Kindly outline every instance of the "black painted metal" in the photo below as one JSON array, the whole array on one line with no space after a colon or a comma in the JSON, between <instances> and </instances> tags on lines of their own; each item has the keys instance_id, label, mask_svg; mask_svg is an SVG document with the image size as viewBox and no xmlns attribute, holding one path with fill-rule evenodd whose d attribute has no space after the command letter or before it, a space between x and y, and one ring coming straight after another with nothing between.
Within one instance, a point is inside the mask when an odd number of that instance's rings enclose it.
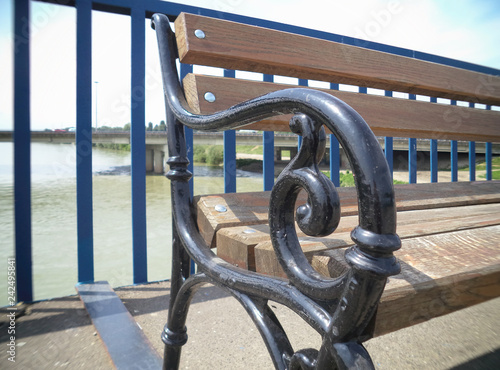
<instances>
[{"instance_id":1,"label":"black painted metal","mask_svg":"<svg viewBox=\"0 0 500 370\"><path fill-rule=\"evenodd\" d=\"M175 38L165 15L154 14L153 25L157 33L167 111L169 159L172 203L174 230L171 304L168 322L162 336L165 346L164 369L174 369L178 367L182 346L187 340L185 321L191 298L199 286L208 282L226 289L243 305L259 329L277 369L324 369L373 368L372 361L361 343L370 337L369 324L373 317L388 276L399 273L400 267L392 253L400 247L400 240L396 233L396 212L391 174L382 151L375 137L361 116L342 101L322 92L300 88L288 89L271 93L211 115L198 115L190 113L179 82L175 62L177 56ZM280 175L272 191L269 215L272 242L280 262L289 280L270 277L238 268L217 257L204 242L197 229L190 202L188 181L192 175L187 169L188 162L182 125L199 130L224 130L237 128L270 116L295 113L290 123L292 131L303 137L303 143L298 154ZM347 155L354 173L359 200L359 225L351 234L356 245L346 251L345 258L351 267L338 278L327 278L317 273L309 264L300 247L294 225L295 219L306 234L314 236L328 235L335 230L340 218L340 208L338 196L334 186L318 169L318 161L324 148L325 136L323 126L327 127L335 134ZM293 350L283 329L267 304L268 299L288 306L323 336L323 343L320 349ZM302 188L309 194L308 203L294 210L295 198ZM189 276L189 257L197 264L199 273Z\"/></svg>"}]
</instances>

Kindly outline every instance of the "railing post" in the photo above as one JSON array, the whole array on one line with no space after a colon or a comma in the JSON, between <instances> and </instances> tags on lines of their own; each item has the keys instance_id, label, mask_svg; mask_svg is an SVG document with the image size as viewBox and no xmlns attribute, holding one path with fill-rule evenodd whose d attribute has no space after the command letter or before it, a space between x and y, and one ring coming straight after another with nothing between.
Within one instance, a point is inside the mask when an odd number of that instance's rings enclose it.
<instances>
[{"instance_id":1,"label":"railing post","mask_svg":"<svg viewBox=\"0 0 500 370\"><path fill-rule=\"evenodd\" d=\"M394 178L393 173L394 172L393 165L393 137L384 137L384 152L387 163L388 163L392 178L393 176ZM386 89L384 95L387 97L392 97L394 92L387 90Z\"/></svg>"},{"instance_id":2,"label":"railing post","mask_svg":"<svg viewBox=\"0 0 500 370\"><path fill-rule=\"evenodd\" d=\"M493 177L492 176L492 143L490 142L486 144L485 152L486 166L486 179L487 181L491 181ZM486 108L487 110L491 110L491 105L487 105Z\"/></svg>"},{"instance_id":3,"label":"railing post","mask_svg":"<svg viewBox=\"0 0 500 370\"><path fill-rule=\"evenodd\" d=\"M76 129L76 168L77 210L78 256L78 282L90 282L94 280L93 202L92 189L92 83L92 0L77 0L76 4L77 10L77 103L76 112L77 116Z\"/></svg>"},{"instance_id":4,"label":"railing post","mask_svg":"<svg viewBox=\"0 0 500 370\"><path fill-rule=\"evenodd\" d=\"M189 128L185 127L185 138L187 149L187 155L189 162L188 166L188 170L192 173L194 173L194 165L193 161L194 157L194 149L193 130ZM188 64L180 63L180 77L181 85L183 80L186 75L193 72L193 64ZM194 176L189 181L190 195L192 199L194 192Z\"/></svg>"},{"instance_id":5,"label":"railing post","mask_svg":"<svg viewBox=\"0 0 500 370\"><path fill-rule=\"evenodd\" d=\"M264 131L263 134L263 187L264 191L272 190L274 183L274 131ZM266 82L274 82L274 76L272 75L264 74L263 79Z\"/></svg>"},{"instance_id":6,"label":"railing post","mask_svg":"<svg viewBox=\"0 0 500 370\"><path fill-rule=\"evenodd\" d=\"M475 181L476 179L476 146L474 141L470 141L469 144L469 180L471 181ZM474 108L475 104L471 102L470 101L469 106L470 108Z\"/></svg>"},{"instance_id":7,"label":"railing post","mask_svg":"<svg viewBox=\"0 0 500 370\"><path fill-rule=\"evenodd\" d=\"M456 140L451 140L450 147L450 151L451 173L451 181L453 182L457 182L458 180L458 144ZM457 105L457 101L455 100L451 100L451 105L455 106Z\"/></svg>"},{"instance_id":8,"label":"railing post","mask_svg":"<svg viewBox=\"0 0 500 370\"><path fill-rule=\"evenodd\" d=\"M19 0L14 2L14 126L14 190L15 228L15 252L17 287L17 301L33 301L32 261L32 234L31 211L31 148L30 119L30 9L30 2L26 0Z\"/></svg>"},{"instance_id":9,"label":"railing post","mask_svg":"<svg viewBox=\"0 0 500 370\"><path fill-rule=\"evenodd\" d=\"M438 143L437 139L431 139L430 142L430 162L431 182L433 183L438 182ZM437 103L437 98L435 97L431 97L430 100L431 103Z\"/></svg>"},{"instance_id":10,"label":"railing post","mask_svg":"<svg viewBox=\"0 0 500 370\"><path fill-rule=\"evenodd\" d=\"M330 178L335 186L340 187L340 145L337 138L332 134L330 134L330 154L329 152L330 158ZM330 90L339 90L339 83L330 83Z\"/></svg>"},{"instance_id":11,"label":"railing post","mask_svg":"<svg viewBox=\"0 0 500 370\"><path fill-rule=\"evenodd\" d=\"M145 11L143 2L136 1L131 4L131 68L132 72L131 79L131 165L132 187L132 228L133 250L133 280L134 284L147 282L147 244L146 221L146 203L145 132Z\"/></svg>"},{"instance_id":12,"label":"railing post","mask_svg":"<svg viewBox=\"0 0 500 370\"><path fill-rule=\"evenodd\" d=\"M309 84L307 79L299 79L298 81L298 85L301 86L307 87ZM302 136L299 135L297 145L298 149L300 149L302 145Z\"/></svg>"},{"instance_id":13,"label":"railing post","mask_svg":"<svg viewBox=\"0 0 500 370\"><path fill-rule=\"evenodd\" d=\"M486 179L487 181L491 181L492 179L492 143L488 142L487 144L486 142L486 149L485 153L486 161Z\"/></svg>"},{"instance_id":14,"label":"railing post","mask_svg":"<svg viewBox=\"0 0 500 370\"><path fill-rule=\"evenodd\" d=\"M409 183L416 183L417 181L417 140L414 138L410 138L409 141L408 159L409 177ZM416 95L414 94L409 94L409 99L412 100L416 100Z\"/></svg>"},{"instance_id":15,"label":"railing post","mask_svg":"<svg viewBox=\"0 0 500 370\"><path fill-rule=\"evenodd\" d=\"M413 184L417 182L417 140L414 138L410 138L409 140L408 157L409 179L409 183Z\"/></svg>"},{"instance_id":16,"label":"railing post","mask_svg":"<svg viewBox=\"0 0 500 370\"><path fill-rule=\"evenodd\" d=\"M229 130L223 132L223 141L224 147L223 156L224 166L223 164L224 172L224 193L236 193L236 134L234 130ZM226 69L224 71L224 77L235 78L235 71Z\"/></svg>"}]
</instances>

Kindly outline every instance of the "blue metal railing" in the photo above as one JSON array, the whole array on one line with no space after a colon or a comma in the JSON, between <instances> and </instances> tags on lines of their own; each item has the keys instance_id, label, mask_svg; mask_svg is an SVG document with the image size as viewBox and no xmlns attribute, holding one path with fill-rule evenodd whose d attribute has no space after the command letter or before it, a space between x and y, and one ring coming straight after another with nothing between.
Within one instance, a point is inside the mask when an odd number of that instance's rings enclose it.
<instances>
[{"instance_id":1,"label":"blue metal railing","mask_svg":"<svg viewBox=\"0 0 500 370\"><path fill-rule=\"evenodd\" d=\"M230 20L357 46L489 74L500 74L498 70L469 63L414 51L305 28L197 7L156 0L139 1L125 0L76 0L77 58L77 110L76 115L77 187L78 281L94 281L92 178L91 96L92 92L92 10L98 10L113 13L129 15L131 20L131 83L132 221L133 243L133 283L147 282L146 190L145 185L145 33L144 20L155 12L161 12L175 18L181 11ZM30 39L29 18L30 0L15 0L14 33L16 50L14 56L14 152L15 246L17 273L18 301L33 301L32 262L30 144ZM225 192L236 192L235 140L234 132L227 132L224 137L225 153ZM263 181L264 190L271 190L274 180L274 134L266 131L263 135L264 158ZM339 144L334 136L330 134L330 168L332 181L339 186L340 155ZM416 139L409 139L409 182L416 182L417 144ZM431 181L438 182L438 157L437 140L430 140ZM385 154L392 172L393 168L393 138L386 137L385 142ZM475 180L475 143L471 142L469 147L470 179ZM487 180L492 179L492 146L489 142L486 146L486 156ZM186 137L191 164L189 169L193 172L193 131L186 128ZM452 175L455 182L457 169L456 152L456 142L452 143ZM181 64L181 79L192 70L192 66ZM275 76L263 75L264 81L273 81ZM224 71L225 76L234 77L234 71ZM307 86L309 81L299 79L299 85ZM339 85L331 82L330 88L339 90ZM56 0L42 0L56 4L61 4ZM386 91L385 96L393 96L392 91ZM359 88L359 92L367 93L366 88ZM431 102L437 103L437 98L431 97ZM409 99L416 99L411 93ZM63 2L71 6L72 2Z\"/></svg>"},{"instance_id":2,"label":"blue metal railing","mask_svg":"<svg viewBox=\"0 0 500 370\"><path fill-rule=\"evenodd\" d=\"M94 280L93 209L92 182L92 106L91 102L92 92L92 43L90 30L92 22L92 0L77 0L77 39L76 43L77 53L77 117L76 121L77 175L77 212L78 256L78 278L79 282Z\"/></svg>"},{"instance_id":3,"label":"blue metal railing","mask_svg":"<svg viewBox=\"0 0 500 370\"><path fill-rule=\"evenodd\" d=\"M29 1L15 1L14 12L14 38L23 42L15 42L14 65L14 78L15 82L14 91L14 172L15 226L15 249L17 273L17 287L18 301L31 301L33 297L32 265L31 200L31 174L30 93L30 25L28 21L25 25L24 20L30 19L30 11Z\"/></svg>"}]
</instances>

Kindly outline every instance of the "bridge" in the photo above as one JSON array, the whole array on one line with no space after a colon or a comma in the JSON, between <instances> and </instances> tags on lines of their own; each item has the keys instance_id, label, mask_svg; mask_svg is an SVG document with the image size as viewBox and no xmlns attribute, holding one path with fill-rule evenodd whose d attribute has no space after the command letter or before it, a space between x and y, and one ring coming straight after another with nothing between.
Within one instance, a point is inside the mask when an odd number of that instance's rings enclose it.
<instances>
[{"instance_id":1,"label":"bridge","mask_svg":"<svg viewBox=\"0 0 500 370\"><path fill-rule=\"evenodd\" d=\"M147 172L164 173L165 155L167 151L167 133L163 131L146 131L146 168ZM75 143L75 132L49 131L31 131L31 142L61 143ZM297 151L297 136L289 133L275 133L274 142L275 160L281 160L283 151L289 152L292 157ZM120 131L102 132L92 132L92 143L99 143L130 144L130 131ZM194 132L194 143L200 145L223 145L223 135L219 132ZM259 132L237 131L237 145L257 146L262 145L262 136ZM408 139L393 138L393 151L408 151ZM430 140L418 139L417 144L417 150L425 152L430 150ZM450 152L450 140L439 140L438 145L438 152ZM0 131L0 142L12 142L12 131ZM458 142L458 153L468 153L469 149L468 142ZM486 148L485 143L476 143L476 153L484 155ZM500 155L500 144L492 144L492 154ZM341 149L341 162L345 164L345 157ZM384 138L379 138L380 145L384 148ZM328 139L325 147L329 148L330 144Z\"/></svg>"}]
</instances>

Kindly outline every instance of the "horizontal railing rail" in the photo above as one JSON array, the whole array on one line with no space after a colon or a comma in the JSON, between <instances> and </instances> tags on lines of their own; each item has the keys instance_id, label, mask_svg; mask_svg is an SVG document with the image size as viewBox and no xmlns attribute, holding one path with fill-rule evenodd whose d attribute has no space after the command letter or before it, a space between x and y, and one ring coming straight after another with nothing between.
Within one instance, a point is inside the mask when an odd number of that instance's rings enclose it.
<instances>
[{"instance_id":1,"label":"horizontal railing rail","mask_svg":"<svg viewBox=\"0 0 500 370\"><path fill-rule=\"evenodd\" d=\"M182 12L204 15L338 42L483 73L499 75L500 70L420 52L305 28L197 7L156 0L135 1L129 0L79 0L71 1L49 0L36 0L43 2L76 8L76 36L77 69L76 80L77 98L75 139L77 175L77 216L78 282L94 281L94 248L92 166L92 105L92 11L101 11L131 16L131 91L144 91L146 70L145 59L145 33L144 20L156 12L167 14L172 21ZM17 271L17 300L22 301L33 301L31 181L31 165L30 68L30 21L30 0L15 0L14 5L14 40L16 47L14 55L14 169L15 247ZM131 94L131 147L133 283L143 283L148 281L146 216L145 102L144 97ZM236 191L236 136L233 131L224 133L224 189L227 193ZM274 182L274 133L265 131L262 138L263 152L263 190L270 190ZM330 171L332 181L338 186L340 182L339 144L334 136L330 134ZM408 139L409 183L417 182L417 139ZM430 140L430 163L431 181L438 181L437 155L438 151L438 140ZM458 166L457 155L457 142L451 141L450 148L452 181L457 181ZM385 155L391 169L393 171L394 141L388 136L384 141ZM470 180L476 180L475 163L475 142L469 142ZM492 177L492 143L486 143L486 176L489 181ZM193 70L193 65L181 64L181 79ZM193 131L186 129L186 138L189 147L193 148ZM223 76L236 78L235 71L225 70ZM263 75L263 81L273 82L275 77L271 75ZM298 85L309 86L309 81L300 79ZM369 93L365 87L358 87L358 93ZM330 89L340 89L339 84L331 83ZM393 96L393 91L384 91L385 96ZM408 99L416 99L415 95L409 94ZM193 157L189 168L193 172ZM432 102L438 101L431 97Z\"/></svg>"}]
</instances>

